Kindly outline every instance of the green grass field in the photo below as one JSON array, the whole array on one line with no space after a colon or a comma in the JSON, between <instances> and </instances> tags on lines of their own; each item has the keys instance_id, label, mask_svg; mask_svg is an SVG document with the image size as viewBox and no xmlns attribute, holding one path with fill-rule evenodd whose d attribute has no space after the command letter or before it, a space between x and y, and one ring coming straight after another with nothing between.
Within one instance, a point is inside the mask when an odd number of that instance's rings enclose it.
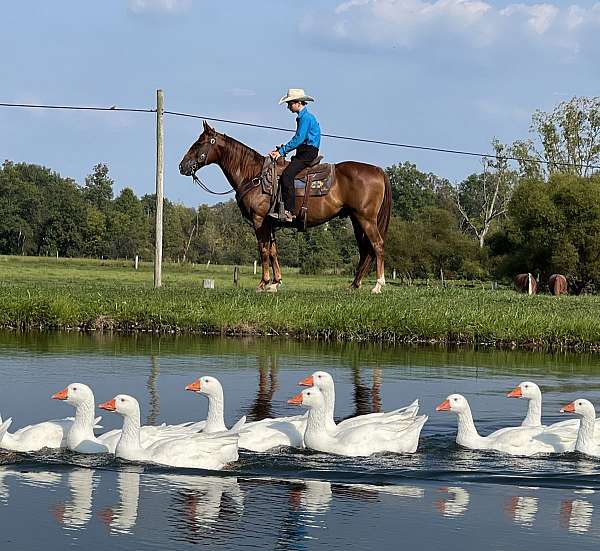
<instances>
[{"instance_id":1,"label":"green grass field","mask_svg":"<svg viewBox=\"0 0 600 551\"><path fill-rule=\"evenodd\" d=\"M403 286L389 282L381 296L371 296L372 277L361 291L349 291L350 278L342 276L304 276L291 269L284 269L284 282L279 293L256 293L257 278L249 266L241 267L239 288L233 286L233 267L165 264L163 271L163 288L153 289L153 267L144 262L136 272L132 262L0 256L0 326L21 329L66 329L183 332L252 335L289 335L295 338L411 342L470 343L523 347L561 347L577 349L600 349L600 296L554 297L548 295L526 296L508 289L492 291L489 285L466 288L455 285ZM216 288L208 291L202 288L203 278L214 278Z\"/></svg>"}]
</instances>

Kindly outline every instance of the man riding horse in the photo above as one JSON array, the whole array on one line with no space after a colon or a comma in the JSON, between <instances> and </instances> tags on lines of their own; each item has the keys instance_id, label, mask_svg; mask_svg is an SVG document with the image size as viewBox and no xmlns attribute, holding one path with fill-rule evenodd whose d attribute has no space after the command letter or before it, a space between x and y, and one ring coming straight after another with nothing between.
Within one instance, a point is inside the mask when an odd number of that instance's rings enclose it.
<instances>
[{"instance_id":1,"label":"man riding horse","mask_svg":"<svg viewBox=\"0 0 600 551\"><path fill-rule=\"evenodd\" d=\"M276 161L280 156L284 156L291 151L296 150L296 154L280 176L280 182L285 210L283 216L283 221L290 222L294 221L295 201L295 189L294 182L295 176L308 166L318 157L321 133L319 124L315 116L307 109L307 102L315 100L306 94L303 89L288 89L288 94L280 99L279 104L286 103L289 110L298 115L296 119L297 127L295 135L288 143L270 152L271 158ZM277 214L273 212L269 215L278 218Z\"/></svg>"}]
</instances>

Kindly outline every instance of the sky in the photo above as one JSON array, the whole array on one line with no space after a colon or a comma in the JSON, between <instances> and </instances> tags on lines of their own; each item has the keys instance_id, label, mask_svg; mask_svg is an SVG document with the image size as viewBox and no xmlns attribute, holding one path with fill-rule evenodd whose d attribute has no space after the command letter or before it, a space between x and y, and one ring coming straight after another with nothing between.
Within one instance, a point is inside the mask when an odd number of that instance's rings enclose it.
<instances>
[{"instance_id":1,"label":"sky","mask_svg":"<svg viewBox=\"0 0 600 551\"><path fill-rule=\"evenodd\" d=\"M0 42L0 102L155 108L157 88L164 89L166 110L289 128L295 128L294 116L277 103L289 88L302 88L317 101L310 104L324 133L487 153L493 137L505 143L530 136L531 115L538 109L546 111L574 96L599 96L600 2L555 0L523 3L475 0L280 0L230 1L188 0L105 0L101 2L21 0L2 4ZM82 184L97 162L108 164L116 192L130 186L138 196L155 191L155 115L146 113L49 111L0 107L0 159L40 164ZM481 159L322 138L321 151L328 161L359 160L384 167L408 161L457 183L481 167ZM201 120L165 117L165 197L192 207L221 200L205 193L178 172L178 162L201 132ZM264 154L294 134L214 122L216 129L232 136ZM210 165L199 174L207 185L220 192L229 188L219 168Z\"/></svg>"}]
</instances>

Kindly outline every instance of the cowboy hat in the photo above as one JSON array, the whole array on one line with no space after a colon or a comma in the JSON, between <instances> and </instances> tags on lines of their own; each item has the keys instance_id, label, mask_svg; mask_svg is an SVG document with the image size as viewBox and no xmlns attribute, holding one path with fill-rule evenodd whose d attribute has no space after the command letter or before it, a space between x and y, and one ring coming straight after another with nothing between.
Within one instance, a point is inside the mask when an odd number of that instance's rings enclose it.
<instances>
[{"instance_id":1,"label":"cowboy hat","mask_svg":"<svg viewBox=\"0 0 600 551\"><path fill-rule=\"evenodd\" d=\"M296 89L292 88L288 90L287 95L280 99L279 104L286 103L290 101L313 101L315 99L305 94L305 91L302 89Z\"/></svg>"}]
</instances>

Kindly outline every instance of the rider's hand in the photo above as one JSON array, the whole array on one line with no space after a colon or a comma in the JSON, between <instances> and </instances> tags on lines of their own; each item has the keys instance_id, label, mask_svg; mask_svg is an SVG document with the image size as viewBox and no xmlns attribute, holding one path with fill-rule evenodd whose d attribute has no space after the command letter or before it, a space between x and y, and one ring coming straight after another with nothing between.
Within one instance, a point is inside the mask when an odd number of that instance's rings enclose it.
<instances>
[{"instance_id":1,"label":"rider's hand","mask_svg":"<svg viewBox=\"0 0 600 551\"><path fill-rule=\"evenodd\" d=\"M278 150L276 149L272 151L268 154L270 155L272 159L276 160L281 156Z\"/></svg>"}]
</instances>

